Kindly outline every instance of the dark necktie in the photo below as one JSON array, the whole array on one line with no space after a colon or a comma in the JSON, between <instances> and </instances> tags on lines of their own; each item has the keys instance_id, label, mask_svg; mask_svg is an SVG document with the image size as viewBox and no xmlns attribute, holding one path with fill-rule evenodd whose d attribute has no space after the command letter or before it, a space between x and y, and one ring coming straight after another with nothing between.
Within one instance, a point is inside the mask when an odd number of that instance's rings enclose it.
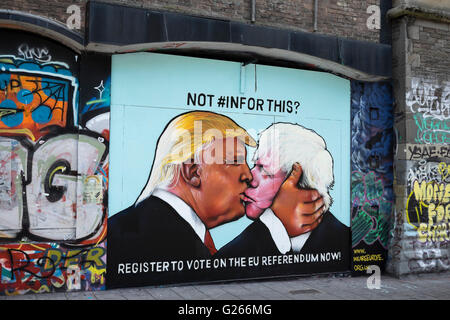
<instances>
[{"instance_id":1,"label":"dark necktie","mask_svg":"<svg viewBox=\"0 0 450 320\"><path fill-rule=\"evenodd\" d=\"M217 249L216 249L212 238L210 234L209 230L206 230L205 236L204 243L207 247L212 255L214 255L217 251Z\"/></svg>"}]
</instances>

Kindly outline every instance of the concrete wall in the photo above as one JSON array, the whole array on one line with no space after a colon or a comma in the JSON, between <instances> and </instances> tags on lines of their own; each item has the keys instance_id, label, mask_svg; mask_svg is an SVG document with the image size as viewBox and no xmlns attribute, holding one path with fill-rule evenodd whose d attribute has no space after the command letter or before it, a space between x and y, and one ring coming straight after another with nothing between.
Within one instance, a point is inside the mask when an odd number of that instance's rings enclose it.
<instances>
[{"instance_id":1,"label":"concrete wall","mask_svg":"<svg viewBox=\"0 0 450 320\"><path fill-rule=\"evenodd\" d=\"M423 1L406 1L398 4L403 5L403 15L395 14L393 22L393 81L395 96L395 124L398 142L395 159L396 197L394 235L389 253L390 259L388 270L397 275L425 272L440 272L449 270L450 188L450 60L450 25L447 19L450 9L448 2L438 1L424 3ZM416 8L415 14L407 9Z\"/></svg>"}]
</instances>

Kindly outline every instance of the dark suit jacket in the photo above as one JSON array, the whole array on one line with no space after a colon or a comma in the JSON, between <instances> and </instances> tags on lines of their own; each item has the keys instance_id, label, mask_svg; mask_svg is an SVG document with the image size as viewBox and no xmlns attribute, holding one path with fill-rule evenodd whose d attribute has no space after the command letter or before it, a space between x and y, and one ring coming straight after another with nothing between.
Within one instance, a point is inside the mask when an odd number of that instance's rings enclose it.
<instances>
[{"instance_id":1,"label":"dark suit jacket","mask_svg":"<svg viewBox=\"0 0 450 320\"><path fill-rule=\"evenodd\" d=\"M350 239L350 229L343 224L330 212L326 212L320 225L315 229L311 233L300 252L302 254L317 254L329 252L341 252L341 256L340 261L332 264L327 263L323 264L309 264L310 268L305 264L294 267L291 265L271 269L286 273L290 269L295 272L301 273L306 272L311 273L326 272L345 271L350 270L349 252L351 244ZM268 229L263 222L257 219L250 225L237 237L219 250L214 257L227 257L260 256L266 256L281 255L276 246L272 238ZM291 251L286 254L293 254Z\"/></svg>"},{"instance_id":2,"label":"dark suit jacket","mask_svg":"<svg viewBox=\"0 0 450 320\"><path fill-rule=\"evenodd\" d=\"M210 252L192 228L169 204L157 197L152 196L135 206L133 205L108 219L107 258L107 287L135 286L168 283L183 282L191 280L188 275L174 272L141 272L123 274L119 272L119 264L134 263L147 263L161 261L173 261L194 259L211 258ZM196 278L192 280L201 280Z\"/></svg>"}]
</instances>

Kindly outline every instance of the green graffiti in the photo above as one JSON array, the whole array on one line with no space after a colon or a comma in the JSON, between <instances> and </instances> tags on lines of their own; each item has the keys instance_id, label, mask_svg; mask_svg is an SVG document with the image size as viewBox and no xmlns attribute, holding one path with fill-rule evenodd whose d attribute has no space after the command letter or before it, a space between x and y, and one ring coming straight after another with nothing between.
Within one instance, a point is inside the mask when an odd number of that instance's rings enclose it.
<instances>
[{"instance_id":1,"label":"green graffiti","mask_svg":"<svg viewBox=\"0 0 450 320\"><path fill-rule=\"evenodd\" d=\"M377 178L375 172L370 172L365 175L360 172L353 172L351 182L351 198L353 210L352 227L352 247L355 247L361 240L370 245L378 241L386 248L388 244L389 232L389 226L392 203L383 198L384 190L382 180Z\"/></svg>"},{"instance_id":2,"label":"green graffiti","mask_svg":"<svg viewBox=\"0 0 450 320\"><path fill-rule=\"evenodd\" d=\"M446 119L442 120L428 117L426 118L420 113L414 114L414 119L417 126L417 134L415 140L417 143L434 144L450 144L450 119Z\"/></svg>"}]
</instances>

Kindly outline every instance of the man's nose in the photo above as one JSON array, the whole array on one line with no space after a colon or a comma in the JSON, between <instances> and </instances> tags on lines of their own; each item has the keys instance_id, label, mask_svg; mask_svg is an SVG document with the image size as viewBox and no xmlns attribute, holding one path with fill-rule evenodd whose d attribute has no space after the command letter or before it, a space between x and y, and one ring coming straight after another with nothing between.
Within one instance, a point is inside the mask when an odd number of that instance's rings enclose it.
<instances>
[{"instance_id":1,"label":"man's nose","mask_svg":"<svg viewBox=\"0 0 450 320\"><path fill-rule=\"evenodd\" d=\"M253 189L254 188L258 187L259 183L258 175L257 172L256 167L252 169L251 172L253 178L251 182L250 181L250 185Z\"/></svg>"},{"instance_id":2,"label":"man's nose","mask_svg":"<svg viewBox=\"0 0 450 320\"><path fill-rule=\"evenodd\" d=\"M252 180L253 180L253 176L247 164L245 164L241 167L243 167L243 172L241 174L241 181L248 183L246 184L251 184Z\"/></svg>"}]
</instances>

